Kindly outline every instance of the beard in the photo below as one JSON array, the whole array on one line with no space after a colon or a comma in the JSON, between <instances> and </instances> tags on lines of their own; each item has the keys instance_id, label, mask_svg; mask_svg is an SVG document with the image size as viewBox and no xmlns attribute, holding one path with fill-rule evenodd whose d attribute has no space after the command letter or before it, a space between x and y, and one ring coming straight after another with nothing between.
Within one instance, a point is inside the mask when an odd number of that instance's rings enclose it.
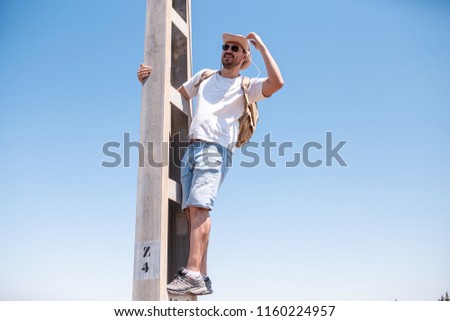
<instances>
[{"instance_id":1,"label":"beard","mask_svg":"<svg viewBox=\"0 0 450 321\"><path fill-rule=\"evenodd\" d=\"M230 69L240 65L240 61L239 63L236 57L228 57L222 56L222 64L225 69Z\"/></svg>"}]
</instances>

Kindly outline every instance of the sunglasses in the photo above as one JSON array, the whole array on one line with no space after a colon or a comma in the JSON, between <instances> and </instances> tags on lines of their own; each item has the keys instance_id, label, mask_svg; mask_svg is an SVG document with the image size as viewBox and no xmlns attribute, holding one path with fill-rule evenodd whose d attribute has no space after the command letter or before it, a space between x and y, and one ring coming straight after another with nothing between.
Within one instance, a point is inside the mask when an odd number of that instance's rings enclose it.
<instances>
[{"instance_id":1,"label":"sunglasses","mask_svg":"<svg viewBox=\"0 0 450 321\"><path fill-rule=\"evenodd\" d=\"M229 49L231 46L231 50L234 52L238 52L240 47L238 45L234 45L224 44L222 46L222 50L225 51Z\"/></svg>"}]
</instances>

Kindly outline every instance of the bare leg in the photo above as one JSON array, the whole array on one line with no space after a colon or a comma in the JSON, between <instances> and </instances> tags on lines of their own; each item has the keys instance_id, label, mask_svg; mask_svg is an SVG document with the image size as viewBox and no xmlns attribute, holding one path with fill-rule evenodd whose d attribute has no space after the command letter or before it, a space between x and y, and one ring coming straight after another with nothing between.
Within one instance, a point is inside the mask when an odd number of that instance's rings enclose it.
<instances>
[{"instance_id":1,"label":"bare leg","mask_svg":"<svg viewBox=\"0 0 450 321\"><path fill-rule=\"evenodd\" d=\"M209 236L211 226L211 222L208 209L196 207L189 207L189 211L187 212L189 219L188 219L190 227L190 246L189 257L186 269L196 272L201 271L201 268L204 255L205 256L208 244ZM206 264L206 256L205 258L205 266Z\"/></svg>"},{"instance_id":2,"label":"bare leg","mask_svg":"<svg viewBox=\"0 0 450 321\"><path fill-rule=\"evenodd\" d=\"M200 270L202 275L207 275L207 254L209 242L209 238L208 238L205 251L201 261L201 268Z\"/></svg>"},{"instance_id":3,"label":"bare leg","mask_svg":"<svg viewBox=\"0 0 450 321\"><path fill-rule=\"evenodd\" d=\"M207 275L207 254L209 242L209 238L208 236L208 241L206 247L206 249L201 261L201 266L200 270L201 274L206 275ZM188 223L188 229L189 235L190 237L191 224L190 211L190 207L189 207L185 209L186 216Z\"/></svg>"}]
</instances>

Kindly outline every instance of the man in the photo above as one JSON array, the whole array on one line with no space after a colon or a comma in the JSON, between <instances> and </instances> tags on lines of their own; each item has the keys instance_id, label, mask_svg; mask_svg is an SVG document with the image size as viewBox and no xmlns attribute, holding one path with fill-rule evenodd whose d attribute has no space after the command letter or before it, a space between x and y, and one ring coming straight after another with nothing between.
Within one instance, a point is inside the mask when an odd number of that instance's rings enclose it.
<instances>
[{"instance_id":1,"label":"man","mask_svg":"<svg viewBox=\"0 0 450 321\"><path fill-rule=\"evenodd\" d=\"M221 55L222 68L211 76L198 84L205 70L199 72L177 89L182 96L188 100L197 96L197 107L189 131L189 145L182 162L181 177L183 209L186 213L190 228L190 247L189 256L186 268L180 268L177 276L167 287L168 293L181 295L186 294L204 295L212 293L211 280L206 275L206 256L211 225L210 215L217 192L231 165L232 154L239 132L239 118L244 110L243 90L241 86L242 78L239 71L247 68L251 62L251 54L249 42L260 52L264 60L268 76L267 78L251 78L248 95L251 103L270 96L281 88L284 82L279 69L266 46L258 35L253 32L245 36L223 33L222 57ZM151 74L152 68L141 64L138 73L138 79L142 82Z\"/></svg>"}]
</instances>

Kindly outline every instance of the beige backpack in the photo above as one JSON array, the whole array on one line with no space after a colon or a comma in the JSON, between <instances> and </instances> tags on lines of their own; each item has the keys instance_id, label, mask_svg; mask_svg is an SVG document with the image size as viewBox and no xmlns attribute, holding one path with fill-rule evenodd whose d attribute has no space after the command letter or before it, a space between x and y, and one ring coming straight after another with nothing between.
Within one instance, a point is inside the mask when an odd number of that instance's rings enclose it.
<instances>
[{"instance_id":1,"label":"beige backpack","mask_svg":"<svg viewBox=\"0 0 450 321\"><path fill-rule=\"evenodd\" d=\"M250 104L248 96L248 92L250 83L250 78L245 76L242 80L241 86L244 91L244 100L245 104L243 113L239 119L239 130L238 139L236 143L237 148L242 146L249 141L256 129L256 125L258 121L259 114L258 111L258 107L256 102ZM197 84L193 87L198 88L202 82L218 71L211 70L207 70L202 73L201 77Z\"/></svg>"}]
</instances>

